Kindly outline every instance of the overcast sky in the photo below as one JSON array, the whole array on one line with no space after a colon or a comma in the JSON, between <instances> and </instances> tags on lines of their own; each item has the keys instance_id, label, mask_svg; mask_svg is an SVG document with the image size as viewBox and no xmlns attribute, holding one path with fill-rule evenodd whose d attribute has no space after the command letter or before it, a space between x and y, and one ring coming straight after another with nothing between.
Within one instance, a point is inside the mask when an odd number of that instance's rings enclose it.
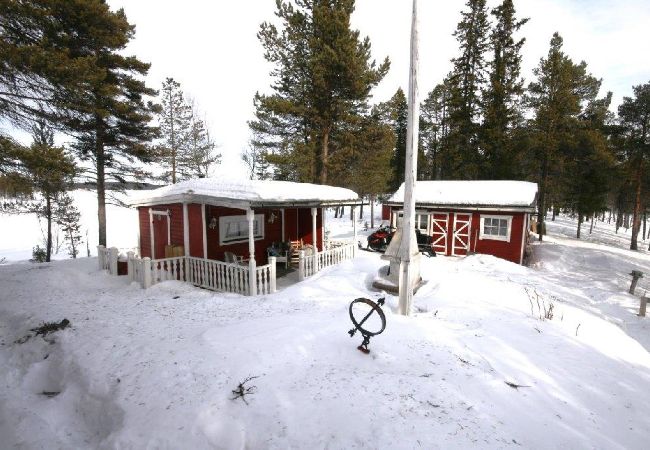
<instances>
[{"instance_id":1,"label":"overcast sky","mask_svg":"<svg viewBox=\"0 0 650 450\"><path fill-rule=\"evenodd\" d=\"M152 64L148 84L158 89L165 77L172 77L181 83L185 92L194 98L205 113L212 132L224 156L223 170L240 170L239 155L246 146L249 136L247 121L253 117L252 97L256 91L269 92L271 67L264 61L262 48L256 36L262 21L274 21L275 0L107 0L112 9L123 8L130 22L136 25L136 36L128 48L129 52ZM528 83L532 77L532 70L546 54L552 33L558 30L564 39L565 52L576 61L585 60L592 74L603 79L603 92L613 90L616 105L625 95L631 95L631 86L650 82L650 66L648 59L650 0L515 0L518 16L531 18L521 31L527 41L523 49L523 74ZM407 88L411 0L357 0L352 22L354 27L371 40L374 58L379 61L388 56L392 63L390 72L374 93L374 101L383 101L391 97L398 87ZM453 34L466 0L420 0L420 96L426 95L451 69L450 59L459 53ZM490 7L500 2L488 0Z\"/></svg>"}]
</instances>

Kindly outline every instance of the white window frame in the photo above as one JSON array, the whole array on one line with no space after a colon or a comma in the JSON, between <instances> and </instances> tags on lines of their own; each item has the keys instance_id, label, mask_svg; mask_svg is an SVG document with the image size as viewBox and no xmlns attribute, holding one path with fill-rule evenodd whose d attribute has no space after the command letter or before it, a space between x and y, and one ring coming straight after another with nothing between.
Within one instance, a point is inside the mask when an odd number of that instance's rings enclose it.
<instances>
[{"instance_id":1,"label":"white window frame","mask_svg":"<svg viewBox=\"0 0 650 450\"><path fill-rule=\"evenodd\" d=\"M480 227L479 240L494 240L501 241L510 242L512 229L512 223L513 215L480 215ZM492 219L503 220L507 220L507 235L505 236L496 235L488 234L484 234L485 222L486 218Z\"/></svg>"},{"instance_id":2,"label":"white window frame","mask_svg":"<svg viewBox=\"0 0 650 450\"><path fill-rule=\"evenodd\" d=\"M418 219L423 216L427 216L427 225L425 230L420 229L421 232L430 235L431 233L431 217L433 213L429 211L416 210L414 220L415 227L417 228L418 224ZM394 228L398 227L399 222L403 220L404 211L400 210L395 212Z\"/></svg>"},{"instance_id":3,"label":"white window frame","mask_svg":"<svg viewBox=\"0 0 650 450\"><path fill-rule=\"evenodd\" d=\"M234 216L223 216L219 217L219 240L220 246L222 246L240 243L247 242L249 237L248 232L248 220L246 215L238 215ZM227 240L225 235L228 225L234 223L245 223L245 235L241 234L236 238L232 238ZM257 214L254 216L254 220L258 225L258 232L254 237L254 241L262 240L264 239L265 231L265 227L264 214Z\"/></svg>"}]
</instances>

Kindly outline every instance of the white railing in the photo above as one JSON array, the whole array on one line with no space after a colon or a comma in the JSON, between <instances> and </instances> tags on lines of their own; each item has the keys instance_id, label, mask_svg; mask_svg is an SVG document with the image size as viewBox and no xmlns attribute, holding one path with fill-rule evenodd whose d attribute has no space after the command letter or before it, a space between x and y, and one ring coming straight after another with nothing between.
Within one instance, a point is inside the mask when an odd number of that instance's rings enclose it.
<instances>
[{"instance_id":1,"label":"white railing","mask_svg":"<svg viewBox=\"0 0 650 450\"><path fill-rule=\"evenodd\" d=\"M353 259L355 255L356 248L354 243L348 243L346 244L317 253L307 255L305 251L300 251L299 266L299 280L301 281L327 267L338 264L343 261Z\"/></svg>"},{"instance_id":2,"label":"white railing","mask_svg":"<svg viewBox=\"0 0 650 450\"><path fill-rule=\"evenodd\" d=\"M262 266L256 268L257 295L264 295L272 293L276 291L276 264L275 257L269 257L269 264Z\"/></svg>"},{"instance_id":3,"label":"white railing","mask_svg":"<svg viewBox=\"0 0 650 450\"><path fill-rule=\"evenodd\" d=\"M187 281L197 286L212 290L239 293L245 295L249 295L249 267L241 265L222 262L223 261L210 260L192 257L187 258L188 264Z\"/></svg>"},{"instance_id":4,"label":"white railing","mask_svg":"<svg viewBox=\"0 0 650 450\"><path fill-rule=\"evenodd\" d=\"M170 258L152 260L152 284L155 284L159 282L175 280L182 281L186 281L185 270L185 257L174 257Z\"/></svg>"},{"instance_id":5,"label":"white railing","mask_svg":"<svg viewBox=\"0 0 650 450\"><path fill-rule=\"evenodd\" d=\"M119 251L116 247L108 248L101 245L97 246L99 270L106 270L112 275L117 275L118 273L117 264Z\"/></svg>"}]
</instances>

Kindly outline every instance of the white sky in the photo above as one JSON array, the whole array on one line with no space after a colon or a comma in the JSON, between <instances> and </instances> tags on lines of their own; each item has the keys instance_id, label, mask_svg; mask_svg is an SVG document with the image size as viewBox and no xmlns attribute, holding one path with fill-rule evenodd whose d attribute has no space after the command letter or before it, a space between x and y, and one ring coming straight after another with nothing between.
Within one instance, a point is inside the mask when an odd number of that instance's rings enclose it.
<instances>
[{"instance_id":1,"label":"white sky","mask_svg":"<svg viewBox=\"0 0 650 450\"><path fill-rule=\"evenodd\" d=\"M243 170L238 155L246 147L249 136L247 124L253 113L252 99L256 91L270 91L269 64L263 59L263 50L256 36L261 22L274 20L275 0L107 0L112 9L123 7L130 22L136 25L136 37L127 50L150 64L149 85L158 89L165 77L171 76L181 83L185 92L194 98L205 113L213 135L224 157L223 171ZM523 74L528 82L532 77L531 70L546 53L553 32L558 30L564 39L566 52L576 61L585 60L592 74L603 79L603 92L612 89L616 105L624 95L631 95L631 86L650 81L650 66L647 61L648 27L650 23L650 0L515 0L518 16L532 18L521 33L528 39L523 50ZM352 25L371 39L374 58L379 62L387 55L392 62L391 71L375 91L375 101L383 101L391 97L398 87L407 88L411 5L411 0L357 0ZM453 34L466 0L420 0L420 96L426 95L451 69L450 59L459 53ZM495 6L500 1L488 0L488 5Z\"/></svg>"}]
</instances>

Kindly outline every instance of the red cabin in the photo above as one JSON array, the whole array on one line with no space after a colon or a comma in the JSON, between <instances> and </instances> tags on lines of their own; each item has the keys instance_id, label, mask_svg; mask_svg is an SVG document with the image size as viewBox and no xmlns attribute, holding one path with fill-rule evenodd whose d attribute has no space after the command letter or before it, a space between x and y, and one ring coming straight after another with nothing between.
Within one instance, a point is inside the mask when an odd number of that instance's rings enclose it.
<instances>
[{"instance_id":1,"label":"red cabin","mask_svg":"<svg viewBox=\"0 0 650 450\"><path fill-rule=\"evenodd\" d=\"M417 181L414 192L416 203L415 225L421 232L432 236L432 245L437 254L452 256L464 256L470 253L490 254L519 264L523 263L528 237L529 217L535 210L537 187L535 183L516 181ZM390 221L392 226L396 226L402 215L404 192L404 184L384 205L382 215L384 220Z\"/></svg>"}]
</instances>

